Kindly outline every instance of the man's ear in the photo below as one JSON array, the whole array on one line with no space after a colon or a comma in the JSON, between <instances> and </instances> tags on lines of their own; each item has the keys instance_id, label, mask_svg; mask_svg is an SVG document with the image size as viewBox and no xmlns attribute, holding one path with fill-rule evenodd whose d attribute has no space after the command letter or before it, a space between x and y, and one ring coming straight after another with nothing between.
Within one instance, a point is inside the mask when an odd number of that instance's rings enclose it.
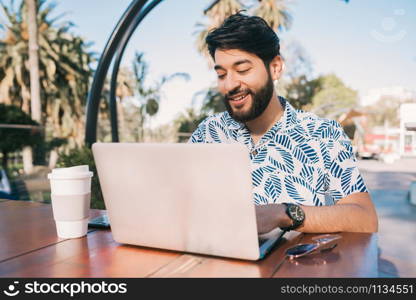
<instances>
[{"instance_id":1,"label":"man's ear","mask_svg":"<svg viewBox=\"0 0 416 300\"><path fill-rule=\"evenodd\" d=\"M283 72L284 68L284 62L281 56L279 55L277 55L277 56L273 58L269 65L270 71L271 76L273 81L275 80L279 80Z\"/></svg>"}]
</instances>

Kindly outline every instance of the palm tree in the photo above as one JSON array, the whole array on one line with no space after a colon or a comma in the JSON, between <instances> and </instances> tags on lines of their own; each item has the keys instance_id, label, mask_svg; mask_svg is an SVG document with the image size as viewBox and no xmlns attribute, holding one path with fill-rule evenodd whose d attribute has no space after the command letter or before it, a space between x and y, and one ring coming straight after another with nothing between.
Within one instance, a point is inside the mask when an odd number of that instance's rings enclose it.
<instances>
[{"instance_id":1,"label":"palm tree","mask_svg":"<svg viewBox=\"0 0 416 300\"><path fill-rule=\"evenodd\" d=\"M26 146L31 146L37 143L39 131L37 130L39 124L32 119L30 115L24 112L19 108L13 105L7 105L0 103L0 124L5 125L11 125L11 128L0 128L0 153L2 153L2 166L7 172L8 164L8 154L12 152L19 151ZM21 128L17 128L16 124L22 126Z\"/></svg>"},{"instance_id":2,"label":"palm tree","mask_svg":"<svg viewBox=\"0 0 416 300\"><path fill-rule=\"evenodd\" d=\"M88 46L82 38L75 36L68 32L73 24L66 22L56 25L57 18L51 19L50 15L55 7L54 3L46 5L46 0L37 0L38 45L41 105L42 111L42 122L46 129L46 135L52 138L67 138L69 147L81 146L83 142L84 121L83 119L89 80L92 73L90 65L95 56L87 51ZM30 113L31 99L29 89L30 83L29 78L30 68L27 62L29 58L28 46L29 42L28 26L26 1L22 1L19 7L15 8L11 0L9 5L0 4L7 18L7 23L2 29L4 33L4 38L0 40L0 102L16 105L26 112Z\"/></svg>"},{"instance_id":3,"label":"palm tree","mask_svg":"<svg viewBox=\"0 0 416 300\"><path fill-rule=\"evenodd\" d=\"M208 34L213 28L217 27L229 16L237 12L242 9L242 5L239 0L214 0L208 8L204 10L204 15L209 18L209 24L198 23L195 25L199 28L197 31L197 37L196 44L198 51L207 57L209 56L206 45L205 40Z\"/></svg>"},{"instance_id":4,"label":"palm tree","mask_svg":"<svg viewBox=\"0 0 416 300\"><path fill-rule=\"evenodd\" d=\"M0 64L3 77L0 83L0 102L16 105L22 108L25 113L30 114L30 96L28 80L24 75L25 67L24 65L28 58L28 41L27 24L23 21L24 17L23 10L23 2L18 12L10 12L8 7L1 3L1 5L10 24L5 29L5 36L0 43ZM10 6L12 6L13 2L10 2Z\"/></svg>"},{"instance_id":5,"label":"palm tree","mask_svg":"<svg viewBox=\"0 0 416 300\"><path fill-rule=\"evenodd\" d=\"M37 0L26 0L27 12L27 18L29 41L29 58L30 78L31 104L31 111L32 119L40 123L41 121L41 112L40 91L40 87L39 64L38 47L39 49L38 40L37 11Z\"/></svg>"},{"instance_id":6,"label":"palm tree","mask_svg":"<svg viewBox=\"0 0 416 300\"><path fill-rule=\"evenodd\" d=\"M30 91L31 97L30 101L31 111L31 115L32 119L40 123L41 123L41 110L40 91L39 72L38 41L37 12L37 0L26 0L27 11L27 15L26 17L28 26L29 44L29 58L30 80ZM33 156L31 147L25 147L23 150L23 155L24 169L26 173L31 173L33 169Z\"/></svg>"},{"instance_id":7,"label":"palm tree","mask_svg":"<svg viewBox=\"0 0 416 300\"><path fill-rule=\"evenodd\" d=\"M259 4L257 8L254 12L254 15L258 16L264 19L274 31L280 31L285 28L285 29L289 29L291 25L292 21L292 17L289 11L286 0L258 0Z\"/></svg>"},{"instance_id":8,"label":"palm tree","mask_svg":"<svg viewBox=\"0 0 416 300\"><path fill-rule=\"evenodd\" d=\"M147 76L148 66L146 62L143 58L143 53L136 53L134 62L133 63L133 72L135 80L135 87L140 104L139 103L138 110L139 115L138 124L138 141L143 141L144 137L144 128L146 124L152 117L156 115L159 110L159 105L162 95L162 87L171 80L178 78L189 80L189 74L178 72L168 76L164 76L152 86L146 86L145 81Z\"/></svg>"},{"instance_id":9,"label":"palm tree","mask_svg":"<svg viewBox=\"0 0 416 300\"><path fill-rule=\"evenodd\" d=\"M279 31L283 29L289 29L292 22L292 17L288 9L287 0L258 0L258 5L248 5L249 1L243 4L238 0L214 0L208 8L204 10L204 15L209 18L208 24L200 23L196 23L197 31L196 30L197 36L196 42L197 50L203 55L208 57L208 52L206 46L205 40L208 34L212 29L218 27L229 16L243 9L246 10L248 9L253 10L253 14L263 18L275 31Z\"/></svg>"},{"instance_id":10,"label":"palm tree","mask_svg":"<svg viewBox=\"0 0 416 300\"><path fill-rule=\"evenodd\" d=\"M131 70L128 67L120 66L117 77L117 82L115 94L116 98L117 119L118 121L119 133L121 140L124 140L123 134L129 134L129 127L131 125L126 123L126 112L125 107L130 105L127 100L134 96L135 90L135 85L134 76ZM100 140L108 141L111 133L110 118L111 118L109 101L110 97L110 81L106 79L103 88L98 114L99 124L102 124L97 129L97 134Z\"/></svg>"}]
</instances>

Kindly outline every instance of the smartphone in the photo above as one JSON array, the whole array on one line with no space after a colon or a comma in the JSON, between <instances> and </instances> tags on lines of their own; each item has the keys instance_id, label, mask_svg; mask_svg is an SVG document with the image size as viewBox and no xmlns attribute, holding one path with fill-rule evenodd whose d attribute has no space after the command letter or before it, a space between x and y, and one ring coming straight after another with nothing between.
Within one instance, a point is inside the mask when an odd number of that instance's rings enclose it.
<instances>
[{"instance_id":1,"label":"smartphone","mask_svg":"<svg viewBox=\"0 0 416 300\"><path fill-rule=\"evenodd\" d=\"M298 244L286 250L286 255L290 258L288 259L292 259L304 256L311 253L316 250L318 249L318 244Z\"/></svg>"},{"instance_id":2,"label":"smartphone","mask_svg":"<svg viewBox=\"0 0 416 300\"><path fill-rule=\"evenodd\" d=\"M107 214L94 218L89 221L88 226L92 228L99 228L106 229L110 228L110 225L109 220Z\"/></svg>"}]
</instances>

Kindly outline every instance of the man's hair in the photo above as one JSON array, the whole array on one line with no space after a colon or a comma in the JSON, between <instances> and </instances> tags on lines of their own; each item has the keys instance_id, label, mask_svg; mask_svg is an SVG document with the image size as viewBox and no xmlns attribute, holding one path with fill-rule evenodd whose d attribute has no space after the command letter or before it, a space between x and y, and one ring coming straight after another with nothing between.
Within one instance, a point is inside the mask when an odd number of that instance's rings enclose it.
<instances>
[{"instance_id":1,"label":"man's hair","mask_svg":"<svg viewBox=\"0 0 416 300\"><path fill-rule=\"evenodd\" d=\"M222 25L209 33L206 38L206 42L210 54L215 61L215 51L218 49L223 50L238 49L257 55L264 63L267 66L275 56L280 55L280 50L279 39L276 33L268 25L264 19L256 16L250 16L244 15L239 12L226 18Z\"/></svg>"}]
</instances>

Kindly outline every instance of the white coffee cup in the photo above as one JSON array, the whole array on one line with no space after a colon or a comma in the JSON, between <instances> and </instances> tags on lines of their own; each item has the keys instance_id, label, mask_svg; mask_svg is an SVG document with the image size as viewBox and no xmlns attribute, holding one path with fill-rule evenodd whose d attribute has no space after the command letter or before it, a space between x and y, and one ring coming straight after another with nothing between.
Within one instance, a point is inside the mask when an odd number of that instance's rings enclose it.
<instances>
[{"instance_id":1,"label":"white coffee cup","mask_svg":"<svg viewBox=\"0 0 416 300\"><path fill-rule=\"evenodd\" d=\"M66 168L53 169L48 175L51 187L51 195L53 214L56 223L57 233L60 238L77 238L86 235L88 227L91 192L91 178L94 174L89 170L88 165L83 165Z\"/></svg>"}]
</instances>

